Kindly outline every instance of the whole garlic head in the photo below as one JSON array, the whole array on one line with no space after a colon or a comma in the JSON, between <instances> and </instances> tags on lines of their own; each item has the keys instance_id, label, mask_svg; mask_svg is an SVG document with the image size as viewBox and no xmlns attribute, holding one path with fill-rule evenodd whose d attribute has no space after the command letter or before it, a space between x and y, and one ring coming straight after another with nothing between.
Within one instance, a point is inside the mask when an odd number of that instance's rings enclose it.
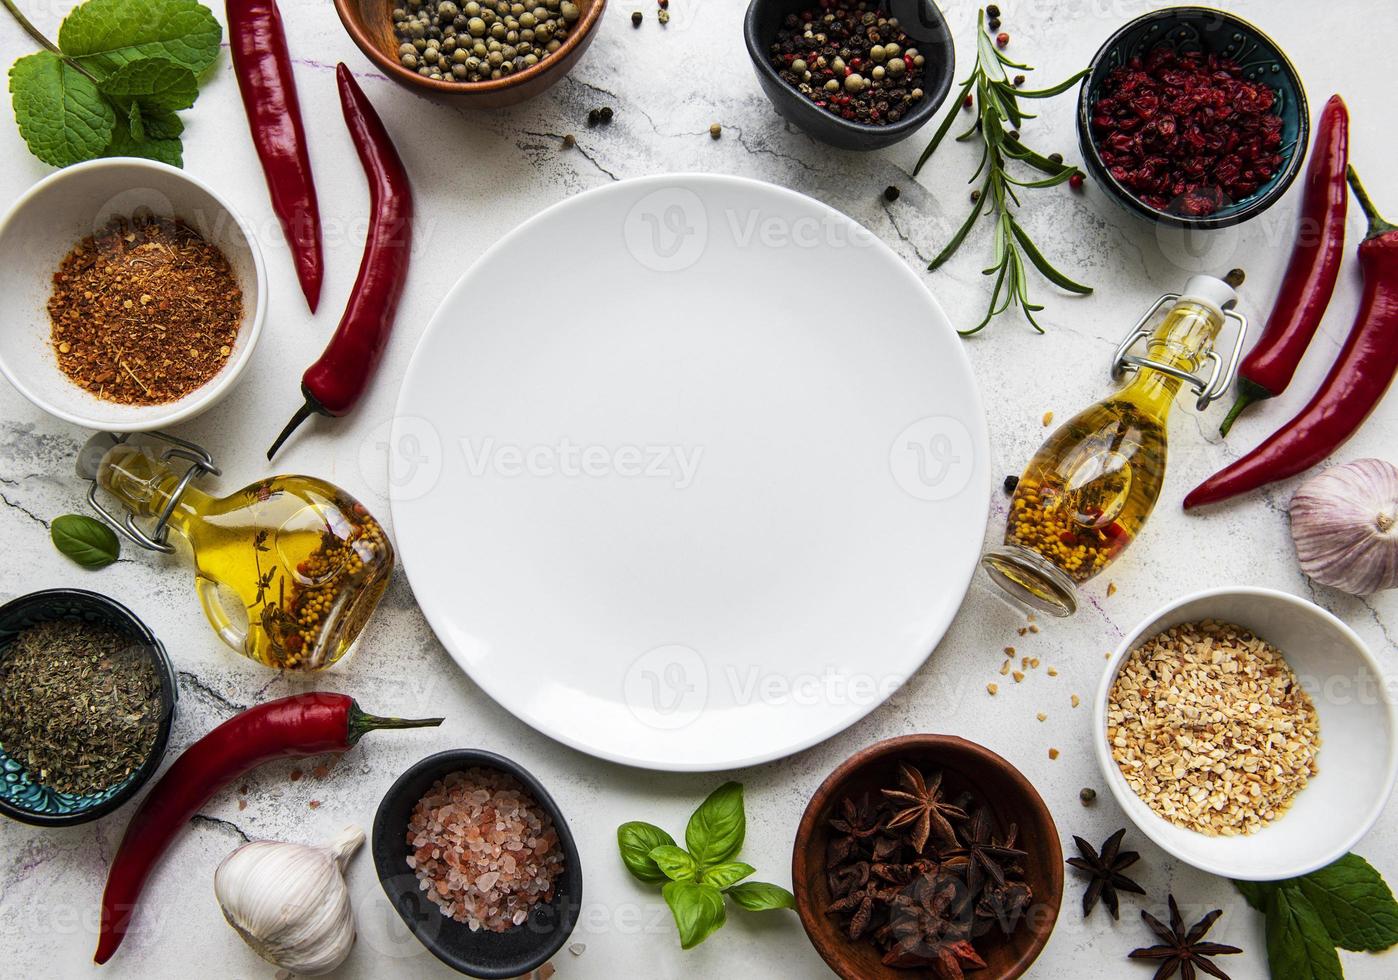
<instances>
[{"instance_id":1,"label":"whole garlic head","mask_svg":"<svg viewBox=\"0 0 1398 980\"><path fill-rule=\"evenodd\" d=\"M313 976L332 971L347 957L355 939L355 927L344 870L348 860L366 839L362 830L350 826L327 845L316 846L274 841L256 841L243 845L225 858L214 874L214 892L227 921L260 957L294 975Z\"/></svg>"},{"instance_id":2,"label":"whole garlic head","mask_svg":"<svg viewBox=\"0 0 1398 980\"><path fill-rule=\"evenodd\" d=\"M1315 581L1354 595L1367 595L1398 586L1398 467L1383 460L1369 458L1330 468L1304 482L1290 503L1291 530L1302 570Z\"/></svg>"}]
</instances>

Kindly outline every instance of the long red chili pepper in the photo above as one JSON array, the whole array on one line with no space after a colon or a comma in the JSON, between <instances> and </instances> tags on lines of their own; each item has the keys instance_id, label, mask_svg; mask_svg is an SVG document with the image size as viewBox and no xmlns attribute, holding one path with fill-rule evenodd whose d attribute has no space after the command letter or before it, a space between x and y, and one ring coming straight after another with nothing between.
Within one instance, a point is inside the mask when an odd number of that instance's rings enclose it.
<instances>
[{"instance_id":1,"label":"long red chili pepper","mask_svg":"<svg viewBox=\"0 0 1398 980\"><path fill-rule=\"evenodd\" d=\"M350 697L323 691L279 699L253 707L226 721L185 750L145 798L131 820L111 864L102 901L102 923L94 962L104 964L123 941L147 877L174 839L196 813L220 788L252 769L274 759L344 751L353 747L364 733L378 729L438 726L443 719L407 720L366 715Z\"/></svg>"},{"instance_id":2,"label":"long red chili pepper","mask_svg":"<svg viewBox=\"0 0 1398 980\"><path fill-rule=\"evenodd\" d=\"M1369 223L1369 232L1357 251L1365 284L1356 320L1334 366L1309 404L1293 419L1247 455L1205 481L1184 499L1185 509L1220 501L1302 472L1323 460L1359 428L1398 374L1398 227L1380 217L1351 167L1348 179Z\"/></svg>"},{"instance_id":3,"label":"long red chili pepper","mask_svg":"<svg viewBox=\"0 0 1398 980\"><path fill-rule=\"evenodd\" d=\"M349 412L361 397L381 357L405 283L411 252L413 201L408 175L385 127L344 63L337 65L337 80L344 116L370 185L371 221L357 280L342 320L323 354L302 376L304 403L267 452L269 461L291 433L313 413L339 417Z\"/></svg>"},{"instance_id":4,"label":"long red chili pepper","mask_svg":"<svg viewBox=\"0 0 1398 980\"><path fill-rule=\"evenodd\" d=\"M323 254L319 210L291 61L280 14L274 0L227 0L226 6L232 59L253 140L262 166L272 202L290 248L300 284L312 314L317 310L323 278Z\"/></svg>"},{"instance_id":5,"label":"long red chili pepper","mask_svg":"<svg viewBox=\"0 0 1398 980\"><path fill-rule=\"evenodd\" d=\"M1320 117L1303 194L1298 235L1272 311L1260 338L1239 367L1238 398L1219 428L1225 437L1235 420L1250 404L1279 395L1289 384L1322 319L1331 298L1343 256L1348 193L1345 173L1348 161L1348 112L1340 95L1330 97Z\"/></svg>"}]
</instances>

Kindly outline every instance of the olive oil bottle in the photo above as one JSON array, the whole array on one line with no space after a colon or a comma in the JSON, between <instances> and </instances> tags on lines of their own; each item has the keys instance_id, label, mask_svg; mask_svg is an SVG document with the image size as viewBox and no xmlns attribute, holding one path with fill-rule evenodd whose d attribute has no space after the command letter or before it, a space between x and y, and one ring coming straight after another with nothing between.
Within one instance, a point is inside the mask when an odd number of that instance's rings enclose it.
<instances>
[{"instance_id":1,"label":"olive oil bottle","mask_svg":"<svg viewBox=\"0 0 1398 980\"><path fill-rule=\"evenodd\" d=\"M1247 321L1232 311L1237 296L1230 284L1206 275L1191 277L1183 293L1163 296L1118 349L1113 373L1131 380L1114 394L1084 410L1056 429L1028 463L1013 493L1003 545L987 552L981 560L992 581L1013 597L1033 607L1061 616L1073 615L1077 607L1077 587L1110 565L1138 534L1158 500L1165 477L1167 457L1166 419L1181 386L1190 385L1201 409L1228 389L1235 374ZM1228 317L1241 323L1237 347L1227 367L1213 349L1222 327ZM1145 325L1163 307L1169 308L1154 332L1146 332ZM1147 344L1144 358L1129 353L1140 340ZM1207 381L1195 375L1207 361L1213 368Z\"/></svg>"}]
</instances>

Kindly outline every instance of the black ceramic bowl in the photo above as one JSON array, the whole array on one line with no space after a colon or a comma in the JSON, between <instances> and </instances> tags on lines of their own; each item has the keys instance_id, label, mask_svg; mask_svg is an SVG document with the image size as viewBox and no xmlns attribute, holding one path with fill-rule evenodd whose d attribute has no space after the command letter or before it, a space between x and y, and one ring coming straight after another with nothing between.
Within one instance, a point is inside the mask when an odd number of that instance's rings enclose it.
<instances>
[{"instance_id":1,"label":"black ceramic bowl","mask_svg":"<svg viewBox=\"0 0 1398 980\"><path fill-rule=\"evenodd\" d=\"M65 826L84 823L106 815L130 800L156 771L163 759L173 721L177 690L172 667L164 648L151 631L129 609L107 597L91 591L72 589L55 589L29 593L0 606L0 656L16 635L27 628L54 620L68 620L107 626L127 636L133 645L146 650L156 663L161 685L162 717L155 741L143 765L121 782L97 793L77 794L60 792L46 786L0 746L0 814L28 824L43 826Z\"/></svg>"},{"instance_id":2,"label":"black ceramic bowl","mask_svg":"<svg viewBox=\"0 0 1398 980\"><path fill-rule=\"evenodd\" d=\"M465 749L445 751L423 759L404 772L387 791L376 813L371 844L377 874L391 903L421 943L440 960L463 974L485 980L502 980L527 974L549 960L565 944L575 925L582 898L582 871L574 838L558 806L535 777L514 762L491 752ZM564 868L552 902L535 907L526 923L504 932L476 931L446 916L422 893L415 873L405 863L410 851L404 839L412 811L434 782L448 774L474 767L495 769L515 776L553 820L564 856Z\"/></svg>"},{"instance_id":3,"label":"black ceramic bowl","mask_svg":"<svg viewBox=\"0 0 1398 980\"><path fill-rule=\"evenodd\" d=\"M1309 144L1309 112L1305 92L1296 70L1274 41L1253 25L1229 13L1205 7L1181 6L1152 11L1131 21L1110 36L1092 59L1091 70L1080 88L1077 125L1081 152L1088 171L1113 200L1128 210L1151 221L1180 228L1209 229L1234 225L1262 213L1282 196L1301 169ZM1204 217L1190 217L1154 208L1141 201L1109 173L1100 156L1092 131L1091 110L1109 73L1134 57L1141 57L1159 44L1224 55L1244 66L1244 78L1265 83L1277 94L1274 110L1282 119L1282 163L1273 175L1252 194Z\"/></svg>"},{"instance_id":4,"label":"black ceramic bowl","mask_svg":"<svg viewBox=\"0 0 1398 980\"><path fill-rule=\"evenodd\" d=\"M761 86L779 114L812 137L839 148L863 151L880 149L901 141L927 123L944 101L952 85L955 69L954 45L944 17L933 0L884 0L882 6L898 19L903 30L916 41L917 50L926 58L923 83L924 97L897 123L878 125L847 120L817 106L781 78L769 60L769 48L786 16L816 7L818 0L752 0L745 17L745 40Z\"/></svg>"}]
</instances>

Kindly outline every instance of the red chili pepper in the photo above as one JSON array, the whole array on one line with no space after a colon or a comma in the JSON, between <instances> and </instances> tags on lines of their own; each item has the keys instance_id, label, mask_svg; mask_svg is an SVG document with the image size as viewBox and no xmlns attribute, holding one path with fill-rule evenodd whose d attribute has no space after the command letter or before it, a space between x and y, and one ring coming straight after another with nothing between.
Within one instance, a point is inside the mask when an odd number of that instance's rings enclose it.
<instances>
[{"instance_id":1,"label":"red chili pepper","mask_svg":"<svg viewBox=\"0 0 1398 980\"><path fill-rule=\"evenodd\" d=\"M323 261L321 228L316 194L292 67L281 18L275 0L227 0L226 8L229 30L231 55L253 140L261 163L273 205L293 255L298 279L312 314L317 310L323 278Z\"/></svg>"},{"instance_id":2,"label":"red chili pepper","mask_svg":"<svg viewBox=\"0 0 1398 980\"><path fill-rule=\"evenodd\" d=\"M1335 363L1311 402L1293 419L1247 455L1205 481L1184 499L1185 509L1220 501L1299 473L1315 465L1350 438L1377 405L1398 372L1398 227L1380 217L1361 185L1352 167L1347 174L1355 195L1369 221L1369 232L1357 251L1365 285L1356 321Z\"/></svg>"},{"instance_id":3,"label":"red chili pepper","mask_svg":"<svg viewBox=\"0 0 1398 980\"><path fill-rule=\"evenodd\" d=\"M115 953L125 936L147 877L173 840L205 803L223 786L256 767L274 759L345 751L353 747L364 733L378 729L438 726L443 719L407 720L366 715L349 696L325 692L314 692L271 701L247 710L226 721L185 750L145 798L131 820L111 864L102 901L102 922L95 962L102 965Z\"/></svg>"},{"instance_id":4,"label":"red chili pepper","mask_svg":"<svg viewBox=\"0 0 1398 980\"><path fill-rule=\"evenodd\" d=\"M1237 400L1221 424L1220 433L1226 437L1234 421L1250 404L1281 394L1289 384L1320 323L1331 298L1343 256L1348 195L1346 172L1348 157L1348 113L1341 96L1333 94L1321 113L1303 195L1297 239L1271 314L1261 336L1240 366Z\"/></svg>"},{"instance_id":5,"label":"red chili pepper","mask_svg":"<svg viewBox=\"0 0 1398 980\"><path fill-rule=\"evenodd\" d=\"M371 222L357 279L340 324L321 356L302 376L302 392L305 402L267 452L269 461L294 430L314 413L337 417L347 414L362 396L381 357L405 283L411 253L413 202L409 178L385 126L343 62L337 66L337 82L345 120L369 181Z\"/></svg>"}]
</instances>

